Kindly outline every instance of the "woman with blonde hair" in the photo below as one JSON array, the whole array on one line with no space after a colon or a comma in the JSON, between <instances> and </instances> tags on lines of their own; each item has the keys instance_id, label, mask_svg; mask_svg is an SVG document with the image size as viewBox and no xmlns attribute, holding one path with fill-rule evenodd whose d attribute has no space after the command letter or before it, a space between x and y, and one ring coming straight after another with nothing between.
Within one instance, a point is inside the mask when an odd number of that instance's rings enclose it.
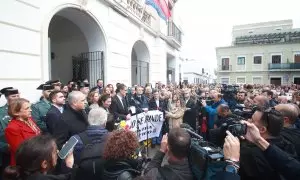
<instances>
[{"instance_id":1,"label":"woman with blonde hair","mask_svg":"<svg viewBox=\"0 0 300 180\"><path fill-rule=\"evenodd\" d=\"M99 92L97 91L90 91L87 97L87 100L89 104L89 107L90 109L99 108L98 102L100 97L99 94Z\"/></svg>"},{"instance_id":2,"label":"woman with blonde hair","mask_svg":"<svg viewBox=\"0 0 300 180\"><path fill-rule=\"evenodd\" d=\"M177 99L175 106L171 111L166 111L166 117L169 118L169 130L171 130L173 128L179 128L183 121L183 117L186 107L185 109L185 104L183 100L184 99Z\"/></svg>"}]
</instances>

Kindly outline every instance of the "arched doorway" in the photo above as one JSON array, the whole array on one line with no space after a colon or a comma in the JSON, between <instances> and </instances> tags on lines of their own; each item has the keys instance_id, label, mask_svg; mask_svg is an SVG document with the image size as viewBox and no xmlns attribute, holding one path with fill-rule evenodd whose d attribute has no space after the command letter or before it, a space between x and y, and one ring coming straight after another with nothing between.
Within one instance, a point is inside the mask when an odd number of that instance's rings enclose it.
<instances>
[{"instance_id":1,"label":"arched doorway","mask_svg":"<svg viewBox=\"0 0 300 180\"><path fill-rule=\"evenodd\" d=\"M96 21L87 13L78 9L69 7L71 8L65 8L56 13L52 18L49 25L48 34L49 53L50 79L59 79L63 82L66 83L71 80L75 81L87 78L92 86L96 85L96 80L100 78L104 80L104 53L106 46L103 32Z\"/></svg>"},{"instance_id":2,"label":"arched doorway","mask_svg":"<svg viewBox=\"0 0 300 180\"><path fill-rule=\"evenodd\" d=\"M132 85L144 85L149 82L149 68L150 56L149 51L146 45L143 41L139 40L134 43L131 54L131 58L132 62L131 61L132 66L132 70L131 68L132 74Z\"/></svg>"}]
</instances>

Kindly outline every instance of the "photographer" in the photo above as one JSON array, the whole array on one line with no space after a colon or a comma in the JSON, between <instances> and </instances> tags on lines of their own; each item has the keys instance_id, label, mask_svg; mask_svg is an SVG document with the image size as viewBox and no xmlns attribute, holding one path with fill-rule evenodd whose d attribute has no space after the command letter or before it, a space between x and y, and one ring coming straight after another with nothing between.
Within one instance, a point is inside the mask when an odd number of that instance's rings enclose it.
<instances>
[{"instance_id":1,"label":"photographer","mask_svg":"<svg viewBox=\"0 0 300 180\"><path fill-rule=\"evenodd\" d=\"M237 103L240 104L244 104L244 102L247 97L247 93L244 91L240 91L237 93L237 97L236 100L237 98Z\"/></svg>"},{"instance_id":2,"label":"photographer","mask_svg":"<svg viewBox=\"0 0 300 180\"><path fill-rule=\"evenodd\" d=\"M287 180L293 180L300 179L300 162L293 158L291 158L289 154L283 151L275 145L270 143L262 137L260 133L258 128L252 123L245 121L241 122L247 125L247 134L243 137L252 143L254 143L263 153L264 157L267 161L272 167L276 171L280 174ZM262 179L264 178L259 178Z\"/></svg>"},{"instance_id":3,"label":"photographer","mask_svg":"<svg viewBox=\"0 0 300 180\"><path fill-rule=\"evenodd\" d=\"M262 180L270 179L274 180L281 179L280 176L264 156L263 152L256 146L252 144L246 142L241 145L241 152L240 161L241 159L240 175L242 179L246 179L253 180L251 179ZM291 155L295 155L295 149L293 145L285 141L280 137L280 133L283 127L283 118L282 114L274 109L275 108L261 109L259 108L253 115L249 122L251 122L257 127L262 138L263 138L271 144L275 145L287 153Z\"/></svg>"},{"instance_id":4,"label":"photographer","mask_svg":"<svg viewBox=\"0 0 300 180\"><path fill-rule=\"evenodd\" d=\"M213 129L214 127L214 119L217 113L217 107L221 104L226 104L226 103L223 98L222 94L218 93L216 90L212 90L210 96L212 99L214 103L210 106L207 106L206 101L204 100L202 100L202 104L209 116L208 123L208 129Z\"/></svg>"},{"instance_id":5,"label":"photographer","mask_svg":"<svg viewBox=\"0 0 300 180\"><path fill-rule=\"evenodd\" d=\"M145 170L144 173L146 177L151 177L151 179L160 179L183 180L193 180L193 175L189 166L188 157L187 159L190 148L191 140L190 136L184 129L178 128L171 129L169 134L165 134L161 142L161 146L159 151L155 155ZM168 165L161 166L164 158L167 154L168 161Z\"/></svg>"},{"instance_id":6,"label":"photographer","mask_svg":"<svg viewBox=\"0 0 300 180\"><path fill-rule=\"evenodd\" d=\"M227 104L220 104L217 108L217 116L215 118L214 124L214 128L218 128L221 127L222 124L227 122L229 120L235 119L239 120L242 118L232 113Z\"/></svg>"},{"instance_id":7,"label":"photographer","mask_svg":"<svg viewBox=\"0 0 300 180\"><path fill-rule=\"evenodd\" d=\"M233 136L229 131L226 131L227 135L225 139L224 148L223 147L224 158L226 162L226 167L225 165L224 171L218 172L217 172L216 176L216 180L239 180L240 178L241 177L237 174L239 169L240 148L240 143L238 138Z\"/></svg>"}]
</instances>

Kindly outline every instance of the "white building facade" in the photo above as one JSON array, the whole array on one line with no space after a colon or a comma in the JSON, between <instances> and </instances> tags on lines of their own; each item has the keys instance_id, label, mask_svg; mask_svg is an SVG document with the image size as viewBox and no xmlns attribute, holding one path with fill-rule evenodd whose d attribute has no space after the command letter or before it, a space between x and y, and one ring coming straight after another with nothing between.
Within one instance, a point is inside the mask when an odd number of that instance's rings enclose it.
<instances>
[{"instance_id":1,"label":"white building facade","mask_svg":"<svg viewBox=\"0 0 300 180\"><path fill-rule=\"evenodd\" d=\"M203 67L203 63L200 61L185 59L186 60L182 61L183 71L183 82L190 84L207 84L212 83L212 76L208 69L204 68Z\"/></svg>"},{"instance_id":2,"label":"white building facade","mask_svg":"<svg viewBox=\"0 0 300 180\"><path fill-rule=\"evenodd\" d=\"M281 21L276 21L234 26L232 35L233 35L232 45L227 47L220 47L216 48L216 52L218 67L217 74L218 78L216 82L224 84L272 84L279 85L300 84L300 29L294 29L292 20L283 20Z\"/></svg>"},{"instance_id":3,"label":"white building facade","mask_svg":"<svg viewBox=\"0 0 300 180\"><path fill-rule=\"evenodd\" d=\"M12 86L19 89L23 97L34 100L40 95L35 90L38 85L50 79L60 79L64 84L70 80L89 79L91 84L96 84L96 79L103 79L105 83L115 84L119 82L128 85L139 84L143 85L147 82L154 83L158 81L166 83L171 74L173 82L179 82L180 66L179 53L181 46L181 31L176 24L176 16L175 1L169 0L168 4L172 9L172 16L168 23L162 20L151 6L145 5L145 1L128 0L3 0L0 7L0 58L2 62L0 74L0 87Z\"/></svg>"}]
</instances>

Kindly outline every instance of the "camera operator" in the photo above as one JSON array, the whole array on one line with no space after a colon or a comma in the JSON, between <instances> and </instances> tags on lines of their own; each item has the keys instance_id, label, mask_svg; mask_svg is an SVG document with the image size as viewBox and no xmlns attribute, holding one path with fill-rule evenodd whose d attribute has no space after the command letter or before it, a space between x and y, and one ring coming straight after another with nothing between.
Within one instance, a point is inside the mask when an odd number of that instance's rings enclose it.
<instances>
[{"instance_id":1,"label":"camera operator","mask_svg":"<svg viewBox=\"0 0 300 180\"><path fill-rule=\"evenodd\" d=\"M237 103L240 104L244 104L244 102L247 97L247 93L244 91L240 91L237 93L237 97L236 100L237 98Z\"/></svg>"},{"instance_id":2,"label":"camera operator","mask_svg":"<svg viewBox=\"0 0 300 180\"><path fill-rule=\"evenodd\" d=\"M227 104L220 104L217 108L217 116L215 116L214 128L218 128L221 127L222 124L227 122L227 120L236 119L240 120L242 118L232 113Z\"/></svg>"},{"instance_id":3,"label":"camera operator","mask_svg":"<svg viewBox=\"0 0 300 180\"><path fill-rule=\"evenodd\" d=\"M256 107L256 105L254 105L254 96L251 96L246 98L243 104L243 106L239 106L238 108L234 109L233 113L244 118L244 119L248 119L251 118L254 112L254 110Z\"/></svg>"},{"instance_id":4,"label":"camera operator","mask_svg":"<svg viewBox=\"0 0 300 180\"><path fill-rule=\"evenodd\" d=\"M247 132L244 138L250 142L256 145L262 152L263 156L272 168L285 178L287 180L293 180L300 179L300 162L295 159L290 157L290 155L282 150L275 145L271 143L270 143L262 137L258 128L252 123L246 121L242 121L242 123L247 125ZM263 169L261 169L261 173L264 173ZM263 179L263 176L260 178L258 179Z\"/></svg>"},{"instance_id":5,"label":"camera operator","mask_svg":"<svg viewBox=\"0 0 300 180\"><path fill-rule=\"evenodd\" d=\"M144 173L146 177L151 177L151 179L160 179L183 180L193 180L193 175L191 170L189 166L188 157L189 152L191 143L191 138L189 134L184 129L180 128L171 129L169 134L165 134L161 142L161 146L159 151L157 151L155 155L145 170ZM164 158L167 154L168 161L168 165L161 166Z\"/></svg>"},{"instance_id":6,"label":"camera operator","mask_svg":"<svg viewBox=\"0 0 300 180\"><path fill-rule=\"evenodd\" d=\"M253 115L249 122L253 123L259 130L261 137L263 138L271 144L273 144L277 146L284 151L291 155L295 155L295 149L293 145L285 141L280 137L280 133L283 127L283 117L281 113L277 111L273 108L269 108L265 109L258 108ZM269 179L275 180L280 179L280 175L276 171L265 158L263 152L256 146L252 144L245 142L241 147L241 153L240 160L241 164L240 169L240 175L242 179L249 180L247 179L264 180Z\"/></svg>"},{"instance_id":7,"label":"camera operator","mask_svg":"<svg viewBox=\"0 0 300 180\"><path fill-rule=\"evenodd\" d=\"M207 104L205 100L202 100L202 105L205 109L208 114L209 117L208 122L208 129L213 129L214 127L214 119L217 113L217 107L221 104L226 104L226 103L223 98L222 94L218 93L216 90L212 90L210 93L210 97L212 98L213 102L213 103L211 106L207 106Z\"/></svg>"},{"instance_id":8,"label":"camera operator","mask_svg":"<svg viewBox=\"0 0 300 180\"><path fill-rule=\"evenodd\" d=\"M223 150L224 156L224 160L226 161L226 165L224 169L224 172L217 172L216 175L216 180L240 180L240 176L237 174L239 169L240 148L240 143L238 138L233 136L228 130L227 132L227 136L226 136Z\"/></svg>"}]
</instances>

